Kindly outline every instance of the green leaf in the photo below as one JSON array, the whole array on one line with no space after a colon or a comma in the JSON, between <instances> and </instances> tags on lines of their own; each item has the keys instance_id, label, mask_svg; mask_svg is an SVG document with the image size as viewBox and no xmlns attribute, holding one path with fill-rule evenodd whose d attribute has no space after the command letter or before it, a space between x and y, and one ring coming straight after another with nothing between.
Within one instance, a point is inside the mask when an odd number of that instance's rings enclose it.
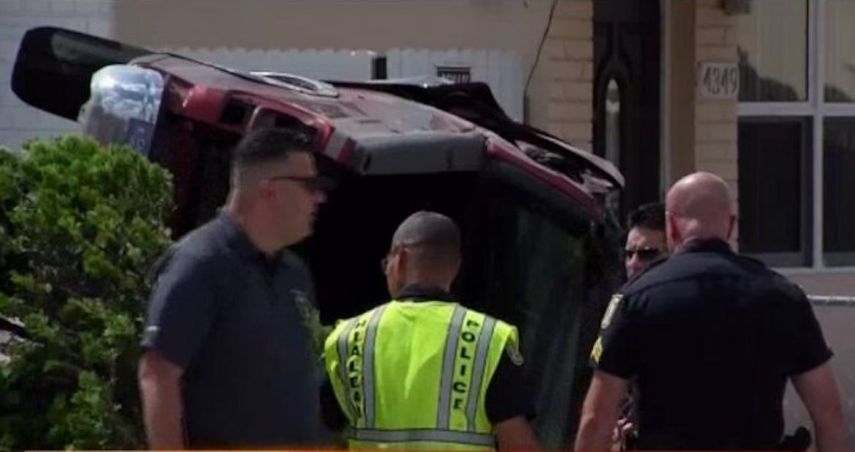
<instances>
[{"instance_id":1,"label":"green leaf","mask_svg":"<svg viewBox=\"0 0 855 452\"><path fill-rule=\"evenodd\" d=\"M170 243L169 231L164 222L171 210L171 181L168 172L126 147L103 147L91 139L71 135L52 140L27 141L19 155L0 148L0 316L21 321L33 340L16 340L3 346L9 361L0 366L0 449L124 449L144 447L135 375L144 306L149 290L146 274L151 264Z\"/></svg>"}]
</instances>

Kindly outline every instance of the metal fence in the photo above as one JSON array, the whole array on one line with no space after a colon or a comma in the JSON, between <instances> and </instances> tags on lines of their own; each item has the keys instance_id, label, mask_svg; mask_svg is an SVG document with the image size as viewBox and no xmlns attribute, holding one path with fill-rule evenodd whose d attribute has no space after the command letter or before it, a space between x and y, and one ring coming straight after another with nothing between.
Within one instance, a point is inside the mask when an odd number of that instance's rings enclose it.
<instances>
[{"instance_id":1,"label":"metal fence","mask_svg":"<svg viewBox=\"0 0 855 452\"><path fill-rule=\"evenodd\" d=\"M816 306L844 306L855 307L855 296L833 296L811 295L808 297L812 304Z\"/></svg>"}]
</instances>

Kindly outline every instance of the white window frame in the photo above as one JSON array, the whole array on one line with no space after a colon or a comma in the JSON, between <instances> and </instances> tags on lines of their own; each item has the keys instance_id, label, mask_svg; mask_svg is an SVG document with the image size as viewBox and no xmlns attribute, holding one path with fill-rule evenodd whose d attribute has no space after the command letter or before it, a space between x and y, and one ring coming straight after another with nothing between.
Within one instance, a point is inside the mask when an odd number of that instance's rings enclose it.
<instances>
[{"instance_id":1,"label":"white window frame","mask_svg":"<svg viewBox=\"0 0 855 452\"><path fill-rule=\"evenodd\" d=\"M852 273L855 269L855 265L827 267L824 258L823 202L824 174L823 124L826 117L855 117L855 103L827 103L824 98L825 66L825 55L820 49L825 49L825 39L824 26L827 0L806 0L808 4L807 80L808 86L807 100L802 102L739 102L738 109L738 117L808 117L812 124L812 140L810 152L812 164L812 243L811 267L789 267L775 269L785 274L842 273Z\"/></svg>"}]
</instances>

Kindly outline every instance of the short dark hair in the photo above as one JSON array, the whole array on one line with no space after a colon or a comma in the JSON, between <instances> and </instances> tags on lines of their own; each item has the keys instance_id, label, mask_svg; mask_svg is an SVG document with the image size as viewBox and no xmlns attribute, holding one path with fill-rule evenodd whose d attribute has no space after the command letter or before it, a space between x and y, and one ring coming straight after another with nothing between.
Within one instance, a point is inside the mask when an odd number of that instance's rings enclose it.
<instances>
[{"instance_id":1,"label":"short dark hair","mask_svg":"<svg viewBox=\"0 0 855 452\"><path fill-rule=\"evenodd\" d=\"M294 152L311 152L311 136L303 131L281 128L260 128L247 133L236 146L233 154L232 169L243 169L273 160L283 158Z\"/></svg>"},{"instance_id":2,"label":"short dark hair","mask_svg":"<svg viewBox=\"0 0 855 452\"><path fill-rule=\"evenodd\" d=\"M662 202L642 204L628 215L627 230L637 227L639 227L655 231L665 231L665 209Z\"/></svg>"},{"instance_id":3,"label":"short dark hair","mask_svg":"<svg viewBox=\"0 0 855 452\"><path fill-rule=\"evenodd\" d=\"M420 248L427 259L459 258L461 245L461 233L455 222L450 218L437 212L425 211L418 211L405 219L394 233L392 240L392 247L399 246L416 246Z\"/></svg>"}]
</instances>

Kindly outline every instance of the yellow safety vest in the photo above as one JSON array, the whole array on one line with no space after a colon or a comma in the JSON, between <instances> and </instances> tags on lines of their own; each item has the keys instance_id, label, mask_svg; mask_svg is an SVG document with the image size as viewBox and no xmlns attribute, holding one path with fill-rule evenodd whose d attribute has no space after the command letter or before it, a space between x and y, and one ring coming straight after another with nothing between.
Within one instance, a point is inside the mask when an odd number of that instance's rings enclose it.
<instances>
[{"instance_id":1,"label":"yellow safety vest","mask_svg":"<svg viewBox=\"0 0 855 452\"><path fill-rule=\"evenodd\" d=\"M515 327L454 303L435 301L393 301L338 324L325 343L325 365L338 401L350 423L346 433L350 448L368 449L389 448L422 449L495 449L494 432L485 411L486 390L506 347L517 354L518 333Z\"/></svg>"}]
</instances>

